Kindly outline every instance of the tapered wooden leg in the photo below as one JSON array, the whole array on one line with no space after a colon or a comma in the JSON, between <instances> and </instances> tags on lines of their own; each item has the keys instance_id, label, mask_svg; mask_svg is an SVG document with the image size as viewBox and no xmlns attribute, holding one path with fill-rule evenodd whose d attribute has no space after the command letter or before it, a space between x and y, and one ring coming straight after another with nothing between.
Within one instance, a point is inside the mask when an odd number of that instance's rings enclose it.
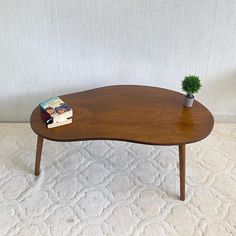
<instances>
[{"instance_id":1,"label":"tapered wooden leg","mask_svg":"<svg viewBox=\"0 0 236 236\"><path fill-rule=\"evenodd\" d=\"M185 148L185 144L181 144L183 145L179 145L179 164L180 180L180 200L184 201L185 199L185 152L186 152Z\"/></svg>"},{"instance_id":2,"label":"tapered wooden leg","mask_svg":"<svg viewBox=\"0 0 236 236\"><path fill-rule=\"evenodd\" d=\"M40 172L40 167L41 157L43 142L43 138L39 136L38 135L37 144L36 154L35 167L35 175L38 176Z\"/></svg>"}]
</instances>

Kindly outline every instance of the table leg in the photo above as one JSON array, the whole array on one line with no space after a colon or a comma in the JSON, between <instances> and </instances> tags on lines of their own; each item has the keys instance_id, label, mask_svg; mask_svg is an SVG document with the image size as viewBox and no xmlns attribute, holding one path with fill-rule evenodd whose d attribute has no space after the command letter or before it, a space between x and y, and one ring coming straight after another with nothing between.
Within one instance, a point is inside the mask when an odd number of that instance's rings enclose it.
<instances>
[{"instance_id":1,"label":"table leg","mask_svg":"<svg viewBox=\"0 0 236 236\"><path fill-rule=\"evenodd\" d=\"M179 164L180 180L180 200L184 201L185 199L185 155L186 151L185 148L185 144L181 144L180 146L179 144Z\"/></svg>"},{"instance_id":2,"label":"table leg","mask_svg":"<svg viewBox=\"0 0 236 236\"><path fill-rule=\"evenodd\" d=\"M35 165L35 175L38 176L40 172L40 167L41 157L43 142L43 138L39 136L38 135L37 142L36 156Z\"/></svg>"}]
</instances>

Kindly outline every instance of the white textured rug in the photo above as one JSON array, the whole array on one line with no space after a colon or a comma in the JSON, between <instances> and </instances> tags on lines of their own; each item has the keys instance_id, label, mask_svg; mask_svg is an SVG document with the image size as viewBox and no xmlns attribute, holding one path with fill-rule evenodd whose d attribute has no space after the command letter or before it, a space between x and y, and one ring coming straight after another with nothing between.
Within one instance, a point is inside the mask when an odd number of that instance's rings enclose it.
<instances>
[{"instance_id":1,"label":"white textured rug","mask_svg":"<svg viewBox=\"0 0 236 236\"><path fill-rule=\"evenodd\" d=\"M210 235L215 236L236 235L236 124L217 124L209 137L203 141L195 144L187 145L186 202L179 201L178 151L176 147L163 147L133 144L122 142L103 141L64 143L59 143L48 141L44 143L41 167L41 174L37 179L33 174L35 154L36 136L31 130L28 124L0 124L0 235L15 235L19 236L50 235L60 236L69 235L89 236L112 235L120 236L133 235L157 236L166 235Z\"/></svg>"}]
</instances>

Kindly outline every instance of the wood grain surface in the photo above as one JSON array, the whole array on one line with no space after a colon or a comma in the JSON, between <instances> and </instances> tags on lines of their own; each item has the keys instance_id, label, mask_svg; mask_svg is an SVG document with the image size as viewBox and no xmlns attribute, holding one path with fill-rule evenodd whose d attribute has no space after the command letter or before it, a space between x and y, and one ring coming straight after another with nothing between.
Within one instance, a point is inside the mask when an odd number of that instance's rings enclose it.
<instances>
[{"instance_id":1,"label":"wood grain surface","mask_svg":"<svg viewBox=\"0 0 236 236\"><path fill-rule=\"evenodd\" d=\"M118 85L116 86L104 87L86 91L60 96L62 100L72 106L74 115L72 124L51 129L47 129L40 117L39 107L36 107L31 116L30 122L32 128L37 135L50 140L59 141L102 140L116 140L147 144L166 145L177 145L191 143L199 141L205 138L212 131L214 120L212 115L207 108L196 100L192 108L185 108L183 105L183 94L162 88L132 85Z\"/></svg>"}]
</instances>

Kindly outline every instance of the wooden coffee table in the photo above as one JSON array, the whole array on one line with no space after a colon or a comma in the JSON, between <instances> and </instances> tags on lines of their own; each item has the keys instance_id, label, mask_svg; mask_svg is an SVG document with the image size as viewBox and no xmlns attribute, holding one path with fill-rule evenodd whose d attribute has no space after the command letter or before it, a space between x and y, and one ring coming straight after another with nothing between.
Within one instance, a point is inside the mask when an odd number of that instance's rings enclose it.
<instances>
[{"instance_id":1,"label":"wooden coffee table","mask_svg":"<svg viewBox=\"0 0 236 236\"><path fill-rule=\"evenodd\" d=\"M72 124L51 129L47 129L44 123L41 121L39 107L37 107L32 113L30 121L33 131L38 135L35 166L35 175L39 176L42 147L44 138L49 140L70 142L73 141L96 140L115 140L154 145L178 145L179 149L180 192L180 199L185 201L185 145L191 143L199 141L207 137L213 128L214 120L212 115L207 108L196 100L192 108L185 108L183 105L183 94L173 91L154 87L127 85L114 86L104 87L76 93L60 96L62 100L72 106L74 115Z\"/></svg>"}]
</instances>

